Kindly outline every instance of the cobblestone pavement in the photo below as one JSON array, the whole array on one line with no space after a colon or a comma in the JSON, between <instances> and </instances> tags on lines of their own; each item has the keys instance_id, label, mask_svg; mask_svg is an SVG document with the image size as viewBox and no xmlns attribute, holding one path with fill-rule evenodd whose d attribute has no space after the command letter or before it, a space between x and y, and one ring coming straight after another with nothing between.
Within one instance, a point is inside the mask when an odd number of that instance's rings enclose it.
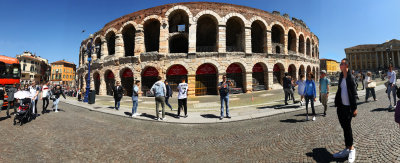
<instances>
[{"instance_id":1,"label":"cobblestone pavement","mask_svg":"<svg viewBox=\"0 0 400 163\"><path fill-rule=\"evenodd\" d=\"M318 116L316 121L305 121L304 110L257 119L228 123L206 124L173 124L139 120L95 112L62 103L60 107L62 111L57 113L51 112L40 117L22 126L12 126L12 119L0 118L0 162L249 162L324 162L347 161L333 159L331 154L342 149L344 145L342 130L339 125L336 114L336 108L329 106L327 117ZM357 152L356 162L400 162L400 128L394 121L393 112L387 112L388 101L383 91L378 91L378 102L360 103L359 108L359 114L353 121L353 130ZM317 107L317 113L321 113L323 108ZM1 111L0 117L5 117L5 111Z\"/></svg>"}]
</instances>

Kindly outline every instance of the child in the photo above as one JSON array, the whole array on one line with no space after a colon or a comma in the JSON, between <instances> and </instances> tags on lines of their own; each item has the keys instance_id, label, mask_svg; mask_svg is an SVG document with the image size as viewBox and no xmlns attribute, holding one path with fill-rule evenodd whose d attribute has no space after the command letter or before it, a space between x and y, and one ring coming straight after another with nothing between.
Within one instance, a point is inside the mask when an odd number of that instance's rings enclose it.
<instances>
[{"instance_id":1,"label":"child","mask_svg":"<svg viewBox=\"0 0 400 163\"><path fill-rule=\"evenodd\" d=\"M306 79L305 85L304 94L306 102L306 111L307 115L306 119L307 121L309 120L308 115L308 103L311 102L312 113L313 117L312 120L315 121L316 119L315 115L316 116L315 112L314 103L316 99L316 90L315 83L313 79L314 77L313 73L310 72L307 76L307 81Z\"/></svg>"},{"instance_id":2,"label":"child","mask_svg":"<svg viewBox=\"0 0 400 163\"><path fill-rule=\"evenodd\" d=\"M295 86L298 86L298 94L299 94L301 98L300 103L301 107L304 104L303 99L304 99L304 95L305 81L304 74L301 74L300 77L300 79L296 81Z\"/></svg>"}]
</instances>

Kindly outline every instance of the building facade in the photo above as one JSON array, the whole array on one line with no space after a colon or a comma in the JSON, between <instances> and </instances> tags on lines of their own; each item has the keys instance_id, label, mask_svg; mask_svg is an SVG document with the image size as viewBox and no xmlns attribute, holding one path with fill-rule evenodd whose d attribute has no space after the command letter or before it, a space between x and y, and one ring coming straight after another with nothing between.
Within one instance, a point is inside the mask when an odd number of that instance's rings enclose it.
<instances>
[{"instance_id":1,"label":"building facade","mask_svg":"<svg viewBox=\"0 0 400 163\"><path fill-rule=\"evenodd\" d=\"M33 81L37 81L35 82L39 84L49 81L49 75L48 71L50 70L50 67L47 59L44 59L39 56L28 51L26 51L21 54L16 56L16 57L19 61L21 66L21 78L20 80L21 84L29 84Z\"/></svg>"},{"instance_id":2,"label":"building facade","mask_svg":"<svg viewBox=\"0 0 400 163\"><path fill-rule=\"evenodd\" d=\"M51 80L53 84L59 84L64 85L68 87L75 87L76 85L76 65L73 63L62 60L61 60L59 61L58 61L51 63Z\"/></svg>"},{"instance_id":3,"label":"building facade","mask_svg":"<svg viewBox=\"0 0 400 163\"><path fill-rule=\"evenodd\" d=\"M340 62L335 61L337 60L327 59L320 59L320 68L321 70L325 70L328 74L335 74L340 72Z\"/></svg>"},{"instance_id":4,"label":"building facade","mask_svg":"<svg viewBox=\"0 0 400 163\"><path fill-rule=\"evenodd\" d=\"M361 71L369 70L370 71L375 71L387 69L390 63L396 68L400 68L400 40L393 39L382 44L375 44L359 45L345 49L346 57L351 62L350 67L352 70Z\"/></svg>"},{"instance_id":5,"label":"building facade","mask_svg":"<svg viewBox=\"0 0 400 163\"><path fill-rule=\"evenodd\" d=\"M270 13L262 10L230 4L207 2L189 2L164 5L128 14L108 23L99 31L95 33L92 44L89 38L82 41L79 56L78 80L80 88L86 88L87 75L90 75L90 88L101 95L112 95L111 89L116 80L121 82L126 91L124 95L131 95L133 80L140 80L142 92L146 94L156 80L156 76L161 76L164 80L168 80L174 91L181 78L186 78L189 85L189 96L212 95L217 94L217 83L222 80L222 75L227 75L228 79L234 81L234 90L238 92L248 92L258 90L279 88L282 81L283 75L286 71L295 79L301 74L319 71L319 39L310 30L302 20L291 18L286 14L282 15L276 11ZM88 53L93 46L91 72L88 74Z\"/></svg>"}]
</instances>

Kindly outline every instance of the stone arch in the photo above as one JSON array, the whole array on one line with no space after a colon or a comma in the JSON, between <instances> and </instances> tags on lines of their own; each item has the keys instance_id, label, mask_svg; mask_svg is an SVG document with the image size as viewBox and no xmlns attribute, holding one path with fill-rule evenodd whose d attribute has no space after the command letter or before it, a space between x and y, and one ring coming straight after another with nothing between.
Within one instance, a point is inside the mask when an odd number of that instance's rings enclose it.
<instances>
[{"instance_id":1,"label":"stone arch","mask_svg":"<svg viewBox=\"0 0 400 163\"><path fill-rule=\"evenodd\" d=\"M174 64L170 66L169 66L166 71L166 79L168 82L170 86L173 91L176 91L179 83L181 82L182 78L186 78L185 79L188 84L188 74L189 74L187 69L186 68L186 67L181 64Z\"/></svg>"},{"instance_id":2,"label":"stone arch","mask_svg":"<svg viewBox=\"0 0 400 163\"><path fill-rule=\"evenodd\" d=\"M311 72L312 72L311 66L309 65L308 65L306 70L306 74L310 73Z\"/></svg>"},{"instance_id":3,"label":"stone arch","mask_svg":"<svg viewBox=\"0 0 400 163\"><path fill-rule=\"evenodd\" d=\"M129 23L130 24L127 24L121 28L122 38L124 43L124 47L125 55L123 56L134 56L135 45L135 41L136 29L134 25Z\"/></svg>"},{"instance_id":4,"label":"stone arch","mask_svg":"<svg viewBox=\"0 0 400 163\"><path fill-rule=\"evenodd\" d=\"M319 59L319 48L317 43L315 46L315 50L316 58Z\"/></svg>"},{"instance_id":5,"label":"stone arch","mask_svg":"<svg viewBox=\"0 0 400 163\"><path fill-rule=\"evenodd\" d=\"M247 84L246 83L246 66L239 62L233 62L227 67L226 72L227 80L232 80L233 84L233 88L240 88L241 90L240 94L241 92L245 93L247 89L246 88Z\"/></svg>"},{"instance_id":6,"label":"stone arch","mask_svg":"<svg viewBox=\"0 0 400 163\"><path fill-rule=\"evenodd\" d=\"M301 75L305 75L305 69L304 65L301 64L299 67L298 74L298 79L301 79Z\"/></svg>"},{"instance_id":7,"label":"stone arch","mask_svg":"<svg viewBox=\"0 0 400 163\"><path fill-rule=\"evenodd\" d=\"M94 85L94 89L95 89L97 95L99 95L101 84L101 76L99 71L95 71L93 74Z\"/></svg>"},{"instance_id":8,"label":"stone arch","mask_svg":"<svg viewBox=\"0 0 400 163\"><path fill-rule=\"evenodd\" d=\"M244 27L248 27L250 26L247 20L242 14L238 13L230 13L228 14L222 19L224 24L226 24L230 18L231 19L233 17L238 17L243 23Z\"/></svg>"},{"instance_id":9,"label":"stone arch","mask_svg":"<svg viewBox=\"0 0 400 163\"><path fill-rule=\"evenodd\" d=\"M145 50L146 52L159 51L160 30L161 22L159 19L153 18L150 16L148 17L146 17L144 22L143 24L144 34ZM149 19L146 19L147 18Z\"/></svg>"},{"instance_id":10,"label":"stone arch","mask_svg":"<svg viewBox=\"0 0 400 163\"><path fill-rule=\"evenodd\" d=\"M307 36L306 43L306 55L309 57L311 57L311 45L310 40Z\"/></svg>"},{"instance_id":11,"label":"stone arch","mask_svg":"<svg viewBox=\"0 0 400 163\"><path fill-rule=\"evenodd\" d=\"M272 27L276 25L277 25L283 29L283 33L285 34L286 33L286 29L284 25L281 23L277 21L272 21L274 22L271 22L267 28L267 30L268 30L272 31Z\"/></svg>"},{"instance_id":12,"label":"stone arch","mask_svg":"<svg viewBox=\"0 0 400 163\"><path fill-rule=\"evenodd\" d=\"M252 90L255 91L264 90L269 89L268 82L268 69L266 64L262 62L258 62L253 66L252 71Z\"/></svg>"},{"instance_id":13,"label":"stone arch","mask_svg":"<svg viewBox=\"0 0 400 163\"><path fill-rule=\"evenodd\" d=\"M175 6L171 8L165 13L165 17L168 18L170 15L171 14L177 10L181 10L185 12L188 15L189 21L188 23L191 24L193 24L193 15L187 7L182 5L178 5L176 6Z\"/></svg>"},{"instance_id":14,"label":"stone arch","mask_svg":"<svg viewBox=\"0 0 400 163\"><path fill-rule=\"evenodd\" d=\"M160 77L160 70L153 66L147 65L142 69L141 76L141 80L142 88L141 86L142 91L145 96L149 96L150 90L153 84L158 81L157 78L159 75Z\"/></svg>"},{"instance_id":15,"label":"stone arch","mask_svg":"<svg viewBox=\"0 0 400 163\"><path fill-rule=\"evenodd\" d=\"M198 23L198 19L204 15L210 15L210 16L215 18L217 22L217 24L221 24L225 22L222 22L222 18L216 13L213 11L209 10L205 10L200 12L194 17L193 18L193 22L197 23L198 25L197 21Z\"/></svg>"},{"instance_id":16,"label":"stone arch","mask_svg":"<svg viewBox=\"0 0 400 163\"><path fill-rule=\"evenodd\" d=\"M124 23L118 31L118 33L122 33L123 29L127 26L131 25L136 29L140 28L139 27L139 26L136 22L132 21L128 21Z\"/></svg>"},{"instance_id":17,"label":"stone arch","mask_svg":"<svg viewBox=\"0 0 400 163\"><path fill-rule=\"evenodd\" d=\"M179 32L183 31L182 32L188 33L189 31L189 25L191 24L190 20L192 19L185 10L179 9L175 9L177 10L173 10L170 14L167 15L166 13L167 20L168 18L169 33ZM179 29L181 28L180 25L184 25L183 29Z\"/></svg>"},{"instance_id":18,"label":"stone arch","mask_svg":"<svg viewBox=\"0 0 400 163\"><path fill-rule=\"evenodd\" d=\"M312 39L312 43L311 50L312 51L311 54L312 54L311 57L314 58L315 56L315 52L314 45L315 47L314 39Z\"/></svg>"},{"instance_id":19,"label":"stone arch","mask_svg":"<svg viewBox=\"0 0 400 163\"><path fill-rule=\"evenodd\" d=\"M95 53L97 59L101 59L101 54L102 46L101 48L102 39L99 37L97 37L94 39Z\"/></svg>"},{"instance_id":20,"label":"stone arch","mask_svg":"<svg viewBox=\"0 0 400 163\"><path fill-rule=\"evenodd\" d=\"M266 24L263 22L257 19L258 20L253 21L251 25L251 36L252 52L255 53L264 53L267 51L266 36Z\"/></svg>"},{"instance_id":21,"label":"stone arch","mask_svg":"<svg viewBox=\"0 0 400 163\"><path fill-rule=\"evenodd\" d=\"M283 85L283 79L285 71L285 69L283 64L279 62L278 62L274 64L273 71L273 82L274 84L278 84L278 83L282 85Z\"/></svg>"},{"instance_id":22,"label":"stone arch","mask_svg":"<svg viewBox=\"0 0 400 163\"><path fill-rule=\"evenodd\" d=\"M288 67L288 73L292 78L293 79L296 81L297 80L297 76L296 72L297 70L295 65L294 64L290 64Z\"/></svg>"},{"instance_id":23,"label":"stone arch","mask_svg":"<svg viewBox=\"0 0 400 163\"><path fill-rule=\"evenodd\" d=\"M214 64L209 62L207 62L197 65L196 72L195 90L195 94L196 96L207 95L217 95L218 72L218 66Z\"/></svg>"},{"instance_id":24,"label":"stone arch","mask_svg":"<svg viewBox=\"0 0 400 163\"><path fill-rule=\"evenodd\" d=\"M317 76L315 67L313 67L312 70L314 77L314 79L315 81Z\"/></svg>"},{"instance_id":25,"label":"stone arch","mask_svg":"<svg viewBox=\"0 0 400 163\"><path fill-rule=\"evenodd\" d=\"M273 48L273 53L278 54L282 52L280 51L284 51L285 45L285 31L284 26L281 25L277 23L272 25L271 26L271 39Z\"/></svg>"},{"instance_id":26,"label":"stone arch","mask_svg":"<svg viewBox=\"0 0 400 163\"><path fill-rule=\"evenodd\" d=\"M218 35L219 31L218 26L219 23L218 18L213 15L209 14L203 14L197 19L196 40L196 51L199 52L217 52L218 39Z\"/></svg>"},{"instance_id":27,"label":"stone arch","mask_svg":"<svg viewBox=\"0 0 400 163\"><path fill-rule=\"evenodd\" d=\"M113 91L112 89L115 85L115 75L113 71L109 69L105 70L104 74L104 78L106 85L106 94L111 96L113 95Z\"/></svg>"},{"instance_id":28,"label":"stone arch","mask_svg":"<svg viewBox=\"0 0 400 163\"><path fill-rule=\"evenodd\" d=\"M291 27L289 28L288 37L288 48L287 46L288 51L291 51L296 52L297 48L297 38L296 31Z\"/></svg>"},{"instance_id":29,"label":"stone arch","mask_svg":"<svg viewBox=\"0 0 400 163\"><path fill-rule=\"evenodd\" d=\"M299 39L299 47L298 52L304 54L305 54L305 44L304 35L301 33L300 32Z\"/></svg>"},{"instance_id":30,"label":"stone arch","mask_svg":"<svg viewBox=\"0 0 400 163\"><path fill-rule=\"evenodd\" d=\"M82 46L80 53L81 51L81 59L80 57L82 65L86 64L85 63L85 55L86 51L85 53L86 49L85 47L87 46Z\"/></svg>"},{"instance_id":31,"label":"stone arch","mask_svg":"<svg viewBox=\"0 0 400 163\"><path fill-rule=\"evenodd\" d=\"M203 64L207 63L211 64L216 68L217 74L225 73L223 72L219 71L227 68L225 67L223 67L220 63L213 59L207 59L203 62L200 62L195 65L196 67L197 68Z\"/></svg>"},{"instance_id":32,"label":"stone arch","mask_svg":"<svg viewBox=\"0 0 400 163\"><path fill-rule=\"evenodd\" d=\"M141 23L144 27L144 24L148 21L152 19L158 20L160 23L163 22L161 17L157 15L152 15L145 17Z\"/></svg>"},{"instance_id":33,"label":"stone arch","mask_svg":"<svg viewBox=\"0 0 400 163\"><path fill-rule=\"evenodd\" d=\"M235 16L231 16L226 22L226 51L229 52L244 52L245 42L245 24L242 18Z\"/></svg>"},{"instance_id":34,"label":"stone arch","mask_svg":"<svg viewBox=\"0 0 400 163\"><path fill-rule=\"evenodd\" d=\"M115 31L117 30L113 29L115 30L108 30L108 31L105 36L107 44L108 54L110 55L114 55L115 53L116 37L116 33Z\"/></svg>"},{"instance_id":35,"label":"stone arch","mask_svg":"<svg viewBox=\"0 0 400 163\"><path fill-rule=\"evenodd\" d=\"M123 93L125 96L132 96L133 90L132 92L133 88L134 78L134 74L132 69L128 67L124 67L119 71L121 84L123 88L124 88Z\"/></svg>"}]
</instances>

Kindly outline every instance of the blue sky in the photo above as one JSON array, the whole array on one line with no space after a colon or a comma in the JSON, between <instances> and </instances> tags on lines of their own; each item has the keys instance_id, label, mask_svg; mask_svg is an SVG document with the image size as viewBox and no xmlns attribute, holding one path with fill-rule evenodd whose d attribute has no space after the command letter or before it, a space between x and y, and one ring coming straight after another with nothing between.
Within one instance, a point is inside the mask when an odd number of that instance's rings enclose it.
<instances>
[{"instance_id":1,"label":"blue sky","mask_svg":"<svg viewBox=\"0 0 400 163\"><path fill-rule=\"evenodd\" d=\"M2 0L0 4L0 54L14 57L26 50L34 52L38 55L52 62L63 59L78 64L80 42L92 33L98 31L107 23L121 16L143 9L165 4L186 1L180 0L171 1L165 0L87 0L83 1L75 0L39 0L35 1L27 0L18 1L8 0ZM382 43L391 39L400 39L400 1L396 0L334 0L330 1L308 0L225 0L208 0L215 2L223 2L252 7L271 12L275 10L303 20L320 39L320 57L339 60L345 57L344 48L362 44ZM85 29L85 33L80 32Z\"/></svg>"}]
</instances>

